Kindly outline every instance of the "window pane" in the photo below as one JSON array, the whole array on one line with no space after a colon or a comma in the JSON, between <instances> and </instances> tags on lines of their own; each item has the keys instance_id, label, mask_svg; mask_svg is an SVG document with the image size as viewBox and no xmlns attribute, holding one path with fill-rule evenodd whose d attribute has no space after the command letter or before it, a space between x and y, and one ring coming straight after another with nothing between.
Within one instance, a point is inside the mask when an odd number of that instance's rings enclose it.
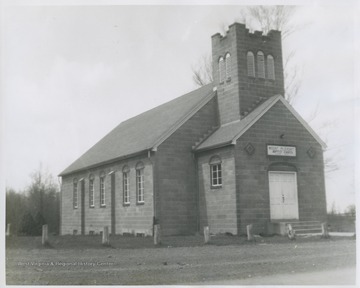
<instances>
[{"instance_id":1,"label":"window pane","mask_svg":"<svg viewBox=\"0 0 360 288\"><path fill-rule=\"evenodd\" d=\"M225 65L223 57L222 56L219 60L219 82L223 82L225 77Z\"/></svg>"},{"instance_id":2,"label":"window pane","mask_svg":"<svg viewBox=\"0 0 360 288\"><path fill-rule=\"evenodd\" d=\"M226 70L226 79L229 79L231 75L231 57L229 53L226 56L225 60Z\"/></svg>"},{"instance_id":3,"label":"window pane","mask_svg":"<svg viewBox=\"0 0 360 288\"><path fill-rule=\"evenodd\" d=\"M126 172L124 173L123 174L123 186L124 192L123 190L124 194L124 203L129 203L130 201L129 188L128 173Z\"/></svg>"},{"instance_id":4,"label":"window pane","mask_svg":"<svg viewBox=\"0 0 360 288\"><path fill-rule=\"evenodd\" d=\"M221 164L217 164L215 165L211 165L211 182L212 186L220 186L222 183L222 177L221 168Z\"/></svg>"},{"instance_id":5,"label":"window pane","mask_svg":"<svg viewBox=\"0 0 360 288\"><path fill-rule=\"evenodd\" d=\"M77 183L72 184L74 185L73 188L73 207L76 208L78 207L78 196L77 187Z\"/></svg>"},{"instance_id":6,"label":"window pane","mask_svg":"<svg viewBox=\"0 0 360 288\"><path fill-rule=\"evenodd\" d=\"M275 80L275 76L274 63L274 58L270 55L268 55L267 58L267 77L272 80Z\"/></svg>"},{"instance_id":7,"label":"window pane","mask_svg":"<svg viewBox=\"0 0 360 288\"><path fill-rule=\"evenodd\" d=\"M264 60L264 56L263 52L259 51L257 54L257 74L259 78L265 78L265 69Z\"/></svg>"},{"instance_id":8,"label":"window pane","mask_svg":"<svg viewBox=\"0 0 360 288\"><path fill-rule=\"evenodd\" d=\"M248 76L255 77L255 68L254 59L254 55L253 53L249 51L247 54L247 66Z\"/></svg>"},{"instance_id":9,"label":"window pane","mask_svg":"<svg viewBox=\"0 0 360 288\"><path fill-rule=\"evenodd\" d=\"M100 178L100 205L103 206L105 205L105 193L104 178Z\"/></svg>"},{"instance_id":10,"label":"window pane","mask_svg":"<svg viewBox=\"0 0 360 288\"><path fill-rule=\"evenodd\" d=\"M89 203L91 207L94 206L94 181L92 178L89 182Z\"/></svg>"},{"instance_id":11,"label":"window pane","mask_svg":"<svg viewBox=\"0 0 360 288\"><path fill-rule=\"evenodd\" d=\"M143 169L140 169L136 171L137 190L137 201L140 202L144 202L144 182Z\"/></svg>"}]
</instances>

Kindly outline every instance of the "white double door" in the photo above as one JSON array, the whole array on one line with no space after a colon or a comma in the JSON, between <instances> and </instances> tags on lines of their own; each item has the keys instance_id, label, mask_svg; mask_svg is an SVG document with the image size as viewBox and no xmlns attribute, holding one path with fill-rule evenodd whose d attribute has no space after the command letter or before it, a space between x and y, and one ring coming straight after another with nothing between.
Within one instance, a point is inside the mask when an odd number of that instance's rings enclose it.
<instances>
[{"instance_id":1,"label":"white double door","mask_svg":"<svg viewBox=\"0 0 360 288\"><path fill-rule=\"evenodd\" d=\"M269 174L269 183L270 205L270 216L272 220L287 219L299 219L298 205L297 184L297 176L296 172L270 171Z\"/></svg>"}]
</instances>

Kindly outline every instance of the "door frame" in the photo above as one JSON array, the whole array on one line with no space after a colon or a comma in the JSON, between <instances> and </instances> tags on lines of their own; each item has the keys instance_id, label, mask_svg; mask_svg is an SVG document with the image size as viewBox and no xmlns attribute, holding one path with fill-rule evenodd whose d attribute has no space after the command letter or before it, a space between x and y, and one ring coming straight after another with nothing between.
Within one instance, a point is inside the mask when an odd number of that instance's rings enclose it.
<instances>
[{"instance_id":1,"label":"door frame","mask_svg":"<svg viewBox=\"0 0 360 288\"><path fill-rule=\"evenodd\" d=\"M269 204L270 220L273 221L281 220L283 219L272 219L271 216L271 203L270 197L271 199L270 184L270 174L293 174L295 182L294 180L295 195L297 211L295 218L284 218L283 220L298 220L299 218L299 204L298 191L297 176L297 172L295 171L284 171L270 170L272 171L268 171L268 176L269 194Z\"/></svg>"}]
</instances>

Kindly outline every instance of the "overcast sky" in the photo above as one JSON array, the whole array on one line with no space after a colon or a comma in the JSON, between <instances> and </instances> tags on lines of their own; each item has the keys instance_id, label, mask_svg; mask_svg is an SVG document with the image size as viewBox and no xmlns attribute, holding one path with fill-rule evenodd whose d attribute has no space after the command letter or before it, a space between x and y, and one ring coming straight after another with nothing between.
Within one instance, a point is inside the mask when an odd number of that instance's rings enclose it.
<instances>
[{"instance_id":1,"label":"overcast sky","mask_svg":"<svg viewBox=\"0 0 360 288\"><path fill-rule=\"evenodd\" d=\"M192 80L191 67L197 64L202 56L211 52L211 35L221 31L223 23L229 25L239 18L241 8L236 6L58 6L8 6L3 9L1 66L2 70L1 112L2 118L2 166L5 185L18 190L24 189L31 181L29 174L41 165L55 177L120 122L179 96L196 88ZM292 21L300 28L283 42L284 53L295 50L295 62L301 67L302 83L300 93L294 107L310 124L328 144L328 155L333 156L340 169L326 177L328 207L336 201L336 207L342 209L355 201L355 192L355 117L359 102L355 97L355 55L355 42L357 13L355 3L345 5L335 4L323 6L317 1L298 8ZM315 119L310 116L317 110Z\"/></svg>"}]
</instances>

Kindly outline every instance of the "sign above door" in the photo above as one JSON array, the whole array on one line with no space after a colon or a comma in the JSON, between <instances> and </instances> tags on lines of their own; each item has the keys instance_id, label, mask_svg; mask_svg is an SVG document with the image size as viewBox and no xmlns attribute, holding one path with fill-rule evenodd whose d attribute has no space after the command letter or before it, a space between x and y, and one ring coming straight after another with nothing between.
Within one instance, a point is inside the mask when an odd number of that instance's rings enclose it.
<instances>
[{"instance_id":1,"label":"sign above door","mask_svg":"<svg viewBox=\"0 0 360 288\"><path fill-rule=\"evenodd\" d=\"M271 145L267 145L267 155L272 156L281 156L292 157L296 157L296 147L294 146L289 146Z\"/></svg>"}]
</instances>

